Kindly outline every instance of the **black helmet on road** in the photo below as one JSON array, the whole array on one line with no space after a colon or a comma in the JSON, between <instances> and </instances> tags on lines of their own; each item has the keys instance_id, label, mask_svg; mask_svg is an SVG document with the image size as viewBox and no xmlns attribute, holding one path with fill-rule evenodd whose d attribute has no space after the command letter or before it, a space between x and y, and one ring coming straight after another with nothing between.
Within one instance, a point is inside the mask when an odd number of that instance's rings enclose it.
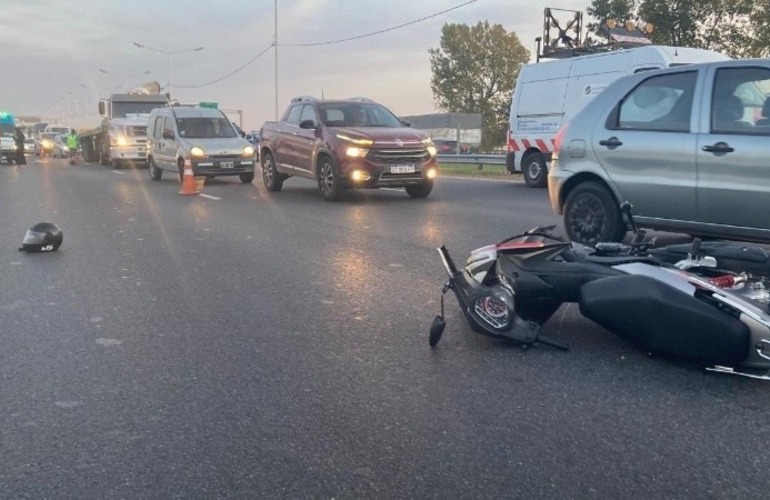
<instances>
[{"instance_id":1,"label":"black helmet on road","mask_svg":"<svg viewBox=\"0 0 770 500\"><path fill-rule=\"evenodd\" d=\"M42 222L35 225L28 229L24 237L20 251L33 252L33 253L40 252L55 251L60 247L63 241L63 234L61 229L58 225L48 222Z\"/></svg>"}]
</instances>

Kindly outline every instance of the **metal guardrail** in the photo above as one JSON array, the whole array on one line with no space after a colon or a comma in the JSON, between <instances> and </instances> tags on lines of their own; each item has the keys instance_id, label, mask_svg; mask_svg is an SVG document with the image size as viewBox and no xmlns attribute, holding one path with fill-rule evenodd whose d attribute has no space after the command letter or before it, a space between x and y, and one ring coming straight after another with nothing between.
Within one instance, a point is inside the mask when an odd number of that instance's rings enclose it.
<instances>
[{"instance_id":1,"label":"metal guardrail","mask_svg":"<svg viewBox=\"0 0 770 500\"><path fill-rule=\"evenodd\" d=\"M506 155L502 154L438 154L436 157L439 163L471 164L474 165L506 165Z\"/></svg>"}]
</instances>

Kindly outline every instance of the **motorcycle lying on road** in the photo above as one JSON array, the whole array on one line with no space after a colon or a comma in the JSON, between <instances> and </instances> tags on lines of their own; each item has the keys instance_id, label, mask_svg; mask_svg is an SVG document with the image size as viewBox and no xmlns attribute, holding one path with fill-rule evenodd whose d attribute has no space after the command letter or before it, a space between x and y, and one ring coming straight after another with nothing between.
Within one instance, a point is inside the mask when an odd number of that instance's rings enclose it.
<instances>
[{"instance_id":1,"label":"motorcycle lying on road","mask_svg":"<svg viewBox=\"0 0 770 500\"><path fill-rule=\"evenodd\" d=\"M693 241L683 256L681 244L652 249L653 241L645 241L645 232L635 226L630 204L624 203L620 208L634 234L630 244L602 243L590 248L552 235L553 226L540 227L472 251L463 270L457 268L444 245L437 249L448 276L441 295L441 314L436 317L430 331L431 348L439 342L445 327L443 294L452 289L470 327L476 332L527 346L542 344L564 350L569 347L541 334L539 329L563 303L577 303L582 315L652 354L684 359L704 365L707 370L770 380L770 292L767 281L770 276L770 258L762 248L735 243Z\"/></svg>"}]
</instances>

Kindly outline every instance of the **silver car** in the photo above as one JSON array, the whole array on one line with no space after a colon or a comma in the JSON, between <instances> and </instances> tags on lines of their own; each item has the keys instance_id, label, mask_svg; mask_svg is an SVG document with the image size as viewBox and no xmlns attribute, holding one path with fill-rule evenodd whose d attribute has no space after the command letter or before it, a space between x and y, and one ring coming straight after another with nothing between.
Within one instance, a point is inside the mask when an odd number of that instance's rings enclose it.
<instances>
[{"instance_id":1,"label":"silver car","mask_svg":"<svg viewBox=\"0 0 770 500\"><path fill-rule=\"evenodd\" d=\"M152 181L160 180L164 170L183 175L184 165L189 162L195 176L209 177L238 175L242 183L250 183L254 180L255 158L255 151L248 141L240 136L225 115L217 109L188 106L177 106L168 108L156 108L150 114L147 136L148 140L147 161Z\"/></svg>"},{"instance_id":2,"label":"silver car","mask_svg":"<svg viewBox=\"0 0 770 500\"><path fill-rule=\"evenodd\" d=\"M574 117L557 135L556 153L548 177L550 202L556 212L564 215L565 231L571 240L591 245L601 241L620 241L627 231L618 208L623 201L631 201L639 226L708 237L763 242L770 242L770 85L770 59L742 59L683 66L631 75L614 82Z\"/></svg>"}]
</instances>

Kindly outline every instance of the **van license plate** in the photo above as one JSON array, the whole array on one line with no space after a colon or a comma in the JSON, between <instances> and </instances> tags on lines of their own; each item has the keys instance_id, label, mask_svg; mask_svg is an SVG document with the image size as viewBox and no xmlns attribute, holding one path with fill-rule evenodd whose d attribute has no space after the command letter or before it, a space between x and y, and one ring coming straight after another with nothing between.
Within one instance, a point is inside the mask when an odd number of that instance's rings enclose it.
<instances>
[{"instance_id":1,"label":"van license plate","mask_svg":"<svg viewBox=\"0 0 770 500\"><path fill-rule=\"evenodd\" d=\"M234 166L234 162L221 162L220 164L220 168L233 168Z\"/></svg>"},{"instance_id":2,"label":"van license plate","mask_svg":"<svg viewBox=\"0 0 770 500\"><path fill-rule=\"evenodd\" d=\"M402 164L400 165L392 165L390 168L390 173L397 174L401 174L414 173L415 169L414 164Z\"/></svg>"}]
</instances>

